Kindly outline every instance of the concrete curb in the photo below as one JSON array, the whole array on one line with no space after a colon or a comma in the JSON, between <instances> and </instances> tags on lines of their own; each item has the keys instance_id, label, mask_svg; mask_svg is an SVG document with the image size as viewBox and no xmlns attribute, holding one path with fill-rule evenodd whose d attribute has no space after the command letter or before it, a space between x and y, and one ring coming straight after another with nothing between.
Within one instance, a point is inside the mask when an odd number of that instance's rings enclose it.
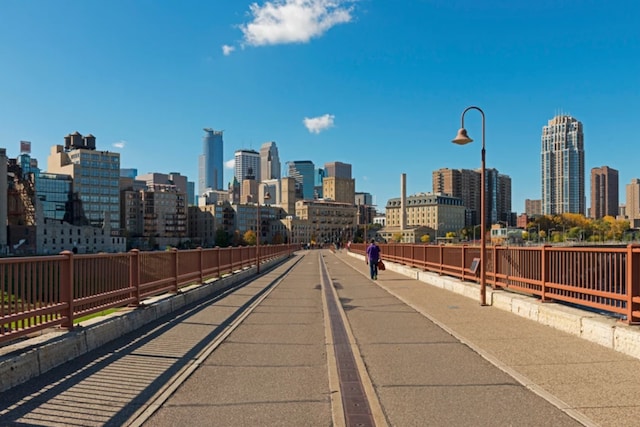
<instances>
[{"instance_id":1,"label":"concrete curb","mask_svg":"<svg viewBox=\"0 0 640 427\"><path fill-rule=\"evenodd\" d=\"M0 393L23 383L73 359L98 348L147 324L155 321L170 313L203 299L219 291L248 279L256 274L255 266L214 280L180 289L180 293L155 297L146 300L143 306L135 308L126 308L107 316L94 318L77 326L71 331L63 331L47 332L42 335L0 348ZM264 262L260 267L266 270L287 260L289 258L285 256Z\"/></svg>"},{"instance_id":2,"label":"concrete curb","mask_svg":"<svg viewBox=\"0 0 640 427\"><path fill-rule=\"evenodd\" d=\"M533 297L502 290L494 290L486 288L486 303L494 307L579 337L635 358L640 359L640 327L627 325L614 317L587 311L551 302L542 302ZM436 273L426 272L416 268L394 263L385 260L386 269L439 288L453 292L478 301L480 300L480 286L471 282L464 282L450 276L441 276ZM350 252L348 255L364 260L364 256Z\"/></svg>"}]
</instances>

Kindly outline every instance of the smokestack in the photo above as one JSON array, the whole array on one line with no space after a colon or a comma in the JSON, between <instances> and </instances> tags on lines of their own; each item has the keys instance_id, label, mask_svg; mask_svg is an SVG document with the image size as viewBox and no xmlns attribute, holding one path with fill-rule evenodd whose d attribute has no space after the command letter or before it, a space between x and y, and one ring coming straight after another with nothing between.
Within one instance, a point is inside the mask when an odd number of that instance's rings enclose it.
<instances>
[{"instance_id":1,"label":"smokestack","mask_svg":"<svg viewBox=\"0 0 640 427\"><path fill-rule=\"evenodd\" d=\"M400 224L401 230L406 230L406 175L404 172L401 176L401 195L400 218Z\"/></svg>"}]
</instances>

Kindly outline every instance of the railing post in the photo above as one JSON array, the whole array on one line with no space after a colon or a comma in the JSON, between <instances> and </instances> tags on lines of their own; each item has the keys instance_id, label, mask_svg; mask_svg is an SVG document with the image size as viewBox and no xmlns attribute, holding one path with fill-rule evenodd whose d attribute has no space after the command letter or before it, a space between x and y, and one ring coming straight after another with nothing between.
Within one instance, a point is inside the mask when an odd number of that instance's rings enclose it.
<instances>
[{"instance_id":1,"label":"railing post","mask_svg":"<svg viewBox=\"0 0 640 427\"><path fill-rule=\"evenodd\" d=\"M204 261L203 259L204 255L202 247L198 247L197 249L199 254L199 264L200 280L200 284L204 284L204 270L203 272Z\"/></svg>"},{"instance_id":2,"label":"railing post","mask_svg":"<svg viewBox=\"0 0 640 427\"><path fill-rule=\"evenodd\" d=\"M442 244L438 244L439 250L439 275L441 275L443 274L444 258L443 254L444 250L443 251L444 246Z\"/></svg>"},{"instance_id":3,"label":"railing post","mask_svg":"<svg viewBox=\"0 0 640 427\"><path fill-rule=\"evenodd\" d=\"M461 274L461 278L464 282L466 279L466 258L468 246L468 244L463 244L461 249L462 251L462 255Z\"/></svg>"},{"instance_id":4,"label":"railing post","mask_svg":"<svg viewBox=\"0 0 640 427\"><path fill-rule=\"evenodd\" d=\"M73 267L73 252L69 251L64 251L60 253L66 257L66 259L62 261L60 279L60 291L61 301L67 304L66 312L63 320L60 327L66 328L70 330L73 329L74 309L73 282L74 282Z\"/></svg>"},{"instance_id":5,"label":"railing post","mask_svg":"<svg viewBox=\"0 0 640 427\"><path fill-rule=\"evenodd\" d=\"M636 323L636 320L639 316L639 312L635 308L640 300L640 268L638 268L640 264L638 261L640 257L640 253L634 253L634 249L640 248L640 245L634 244L630 244L627 246L626 279L626 323L629 324Z\"/></svg>"},{"instance_id":6,"label":"railing post","mask_svg":"<svg viewBox=\"0 0 640 427\"><path fill-rule=\"evenodd\" d=\"M410 248L411 248L411 258L412 262L414 265L415 267L415 249L416 247L413 243Z\"/></svg>"},{"instance_id":7,"label":"railing post","mask_svg":"<svg viewBox=\"0 0 640 427\"><path fill-rule=\"evenodd\" d=\"M179 286L179 259L178 252L177 248L172 248L173 258L174 277L175 283L174 292L178 294Z\"/></svg>"},{"instance_id":8,"label":"railing post","mask_svg":"<svg viewBox=\"0 0 640 427\"><path fill-rule=\"evenodd\" d=\"M216 265L217 271L217 277L220 278L221 276L221 253L220 248L221 247L217 246L213 249L216 251L217 259L217 267Z\"/></svg>"},{"instance_id":9,"label":"railing post","mask_svg":"<svg viewBox=\"0 0 640 427\"><path fill-rule=\"evenodd\" d=\"M135 299L135 305L139 306L141 303L140 276L140 262L139 249L132 249L130 253L129 278L130 286L134 288L133 295Z\"/></svg>"},{"instance_id":10,"label":"railing post","mask_svg":"<svg viewBox=\"0 0 640 427\"><path fill-rule=\"evenodd\" d=\"M498 273L502 274L502 267L503 263L498 254L500 253L506 255L506 254L502 249L501 245L497 244L492 246L493 282L492 288L495 290L499 289L501 287L499 283Z\"/></svg>"},{"instance_id":11,"label":"railing post","mask_svg":"<svg viewBox=\"0 0 640 427\"><path fill-rule=\"evenodd\" d=\"M546 284L549 279L549 258L548 260L549 252L547 249L551 245L541 245L541 275L540 273L541 280L541 302L547 302L546 293Z\"/></svg>"}]
</instances>

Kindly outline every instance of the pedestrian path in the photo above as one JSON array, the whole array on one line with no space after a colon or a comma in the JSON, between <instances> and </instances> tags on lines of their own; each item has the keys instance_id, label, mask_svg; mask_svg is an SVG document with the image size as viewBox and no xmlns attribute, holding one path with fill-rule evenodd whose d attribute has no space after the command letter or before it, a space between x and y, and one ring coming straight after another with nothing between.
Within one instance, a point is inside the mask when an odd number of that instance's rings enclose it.
<instances>
[{"instance_id":1,"label":"pedestrian path","mask_svg":"<svg viewBox=\"0 0 640 427\"><path fill-rule=\"evenodd\" d=\"M477 299L451 292L393 271L393 265L372 281L364 259L346 251L306 250L246 285L237 293L203 302L147 328L135 337L131 335L58 368L30 382L0 394L0 425L85 426L146 425L156 427L182 425L197 426L271 425L291 426L348 425L336 409L348 402L335 379L338 367L332 355L337 351L329 326L325 291L334 292L374 415L375 425L429 426L631 426L640 425L640 360L492 306L480 306ZM434 274L434 282L443 278Z\"/></svg>"},{"instance_id":2,"label":"pedestrian path","mask_svg":"<svg viewBox=\"0 0 640 427\"><path fill-rule=\"evenodd\" d=\"M491 306L481 306L477 300L411 279L389 270L380 273L376 284L434 322L530 389L583 422L603 426L640 426L640 360L575 336L521 317ZM340 252L335 255L366 276L369 272L363 258L346 252Z\"/></svg>"}]
</instances>

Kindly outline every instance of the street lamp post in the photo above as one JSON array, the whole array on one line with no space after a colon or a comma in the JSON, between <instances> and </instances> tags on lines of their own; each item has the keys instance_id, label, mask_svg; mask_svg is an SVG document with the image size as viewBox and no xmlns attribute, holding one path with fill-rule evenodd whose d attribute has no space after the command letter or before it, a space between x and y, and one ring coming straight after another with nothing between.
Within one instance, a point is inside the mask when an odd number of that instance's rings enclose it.
<instances>
[{"instance_id":1,"label":"street lamp post","mask_svg":"<svg viewBox=\"0 0 640 427\"><path fill-rule=\"evenodd\" d=\"M260 212L261 208L259 196L256 196L257 201L256 206L256 273L259 274L260 272L260 244L261 226L260 222L261 218ZM264 196L265 201L270 199L270 194L267 192Z\"/></svg>"},{"instance_id":2,"label":"street lamp post","mask_svg":"<svg viewBox=\"0 0 640 427\"><path fill-rule=\"evenodd\" d=\"M481 161L481 227L480 282L480 304L484 306L486 303L486 228L486 201L485 178L485 114L481 108L474 106L469 106L461 113L461 126L456 137L451 142L461 145L465 145L474 141L468 136L467 131L464 126L464 119L466 112L472 109L478 111L482 117L482 138Z\"/></svg>"}]
</instances>

